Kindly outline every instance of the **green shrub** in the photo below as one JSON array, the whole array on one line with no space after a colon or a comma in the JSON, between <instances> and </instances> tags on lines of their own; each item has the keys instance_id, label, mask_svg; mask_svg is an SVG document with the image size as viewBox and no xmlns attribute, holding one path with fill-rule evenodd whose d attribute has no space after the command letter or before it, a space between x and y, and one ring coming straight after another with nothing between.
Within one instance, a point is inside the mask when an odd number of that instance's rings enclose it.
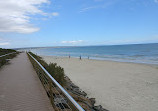
<instances>
[{"instance_id":1,"label":"green shrub","mask_svg":"<svg viewBox=\"0 0 158 111\"><path fill-rule=\"evenodd\" d=\"M4 49L0 48L0 56L8 53L15 52L17 52L15 50L11 49Z\"/></svg>"},{"instance_id":2,"label":"green shrub","mask_svg":"<svg viewBox=\"0 0 158 111\"><path fill-rule=\"evenodd\" d=\"M36 55L31 52L29 52L39 63L40 61L40 63L51 75L60 85L64 86L65 82L65 80L64 75L65 77L64 69L62 67L58 66L57 67L57 63L53 63L47 64L42 58L42 57Z\"/></svg>"},{"instance_id":3,"label":"green shrub","mask_svg":"<svg viewBox=\"0 0 158 111\"><path fill-rule=\"evenodd\" d=\"M48 69L48 71L57 81L59 83L62 85L65 83L64 74L65 76L64 69L59 66L58 67L56 63L50 63L48 66L47 71Z\"/></svg>"},{"instance_id":4,"label":"green shrub","mask_svg":"<svg viewBox=\"0 0 158 111\"><path fill-rule=\"evenodd\" d=\"M7 59L11 59L15 57L19 52L16 51L11 49L1 49L0 47L0 55L3 55L14 52L17 52L15 53L1 57L0 58L0 67L1 67L5 64L7 63Z\"/></svg>"}]
</instances>

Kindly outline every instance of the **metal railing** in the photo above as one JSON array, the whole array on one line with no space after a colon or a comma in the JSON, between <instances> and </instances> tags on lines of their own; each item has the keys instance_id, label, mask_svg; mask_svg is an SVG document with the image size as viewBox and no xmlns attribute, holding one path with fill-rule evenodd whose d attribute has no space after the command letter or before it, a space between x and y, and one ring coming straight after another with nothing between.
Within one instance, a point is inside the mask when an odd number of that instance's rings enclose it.
<instances>
[{"instance_id":1,"label":"metal railing","mask_svg":"<svg viewBox=\"0 0 158 111\"><path fill-rule=\"evenodd\" d=\"M28 55L32 58L30 59L39 77L39 78L41 81L44 87L51 102L53 106L56 111L85 111L72 97L60 84L56 81L42 65L30 54L28 52ZM36 62L33 62L34 61Z\"/></svg>"},{"instance_id":2,"label":"metal railing","mask_svg":"<svg viewBox=\"0 0 158 111\"><path fill-rule=\"evenodd\" d=\"M17 52L13 52L11 53L5 54L0 56L0 58L11 54L15 53Z\"/></svg>"}]
</instances>

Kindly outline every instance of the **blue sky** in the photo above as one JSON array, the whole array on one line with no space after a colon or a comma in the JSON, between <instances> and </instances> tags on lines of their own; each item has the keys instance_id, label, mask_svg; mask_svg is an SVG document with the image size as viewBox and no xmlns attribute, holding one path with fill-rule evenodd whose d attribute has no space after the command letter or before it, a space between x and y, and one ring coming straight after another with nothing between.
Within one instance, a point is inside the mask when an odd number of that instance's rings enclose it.
<instances>
[{"instance_id":1,"label":"blue sky","mask_svg":"<svg viewBox=\"0 0 158 111\"><path fill-rule=\"evenodd\" d=\"M0 47L7 48L32 47L55 46L69 46L92 45L131 44L136 43L158 43L158 0L20 0L8 0L4 1L0 1L0 39Z\"/></svg>"}]
</instances>

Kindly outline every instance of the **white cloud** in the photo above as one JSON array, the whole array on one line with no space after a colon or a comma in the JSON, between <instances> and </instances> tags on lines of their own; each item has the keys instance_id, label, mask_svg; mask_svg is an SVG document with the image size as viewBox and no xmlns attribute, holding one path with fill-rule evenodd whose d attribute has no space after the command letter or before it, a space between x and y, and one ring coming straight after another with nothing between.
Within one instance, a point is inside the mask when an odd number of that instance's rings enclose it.
<instances>
[{"instance_id":1,"label":"white cloud","mask_svg":"<svg viewBox=\"0 0 158 111\"><path fill-rule=\"evenodd\" d=\"M60 43L67 44L75 44L82 43L84 41L82 40L78 40L74 41L63 41Z\"/></svg>"},{"instance_id":2,"label":"white cloud","mask_svg":"<svg viewBox=\"0 0 158 111\"><path fill-rule=\"evenodd\" d=\"M79 12L84 12L95 9L102 9L107 8L114 5L120 1L122 0L94 0L95 4L96 5L91 6L87 6L81 9Z\"/></svg>"},{"instance_id":3,"label":"white cloud","mask_svg":"<svg viewBox=\"0 0 158 111\"><path fill-rule=\"evenodd\" d=\"M80 12L84 12L92 9L98 8L98 6L90 6L92 7L87 7L80 10Z\"/></svg>"},{"instance_id":4,"label":"white cloud","mask_svg":"<svg viewBox=\"0 0 158 111\"><path fill-rule=\"evenodd\" d=\"M31 19L30 15L40 14L41 15L47 15L41 9L40 11L40 6L44 3L49 3L49 1L47 0L0 0L0 32L11 32L26 33L30 33L35 32L39 30L39 28L35 27L30 23L30 19Z\"/></svg>"},{"instance_id":5,"label":"white cloud","mask_svg":"<svg viewBox=\"0 0 158 111\"><path fill-rule=\"evenodd\" d=\"M11 43L7 42L2 42L1 44L0 42L0 46L9 45Z\"/></svg>"},{"instance_id":6,"label":"white cloud","mask_svg":"<svg viewBox=\"0 0 158 111\"><path fill-rule=\"evenodd\" d=\"M59 16L59 13L58 12L54 12L53 11L52 16Z\"/></svg>"}]
</instances>

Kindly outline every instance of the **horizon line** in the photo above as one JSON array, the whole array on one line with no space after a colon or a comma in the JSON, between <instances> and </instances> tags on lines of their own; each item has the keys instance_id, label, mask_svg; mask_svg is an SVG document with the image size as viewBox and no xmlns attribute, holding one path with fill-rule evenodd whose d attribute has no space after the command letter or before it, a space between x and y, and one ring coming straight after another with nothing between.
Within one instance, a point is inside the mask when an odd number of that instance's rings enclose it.
<instances>
[{"instance_id":1,"label":"horizon line","mask_svg":"<svg viewBox=\"0 0 158 111\"><path fill-rule=\"evenodd\" d=\"M74 45L60 46L38 46L30 47L26 47L12 48L8 48L11 49L22 49L35 48L47 48L56 47L54 48L59 47L85 47L98 46L112 46L125 45L141 45L154 44L158 44L157 42L153 43L137 43L123 44L118 44L104 45L80 45L72 46Z\"/></svg>"}]
</instances>

